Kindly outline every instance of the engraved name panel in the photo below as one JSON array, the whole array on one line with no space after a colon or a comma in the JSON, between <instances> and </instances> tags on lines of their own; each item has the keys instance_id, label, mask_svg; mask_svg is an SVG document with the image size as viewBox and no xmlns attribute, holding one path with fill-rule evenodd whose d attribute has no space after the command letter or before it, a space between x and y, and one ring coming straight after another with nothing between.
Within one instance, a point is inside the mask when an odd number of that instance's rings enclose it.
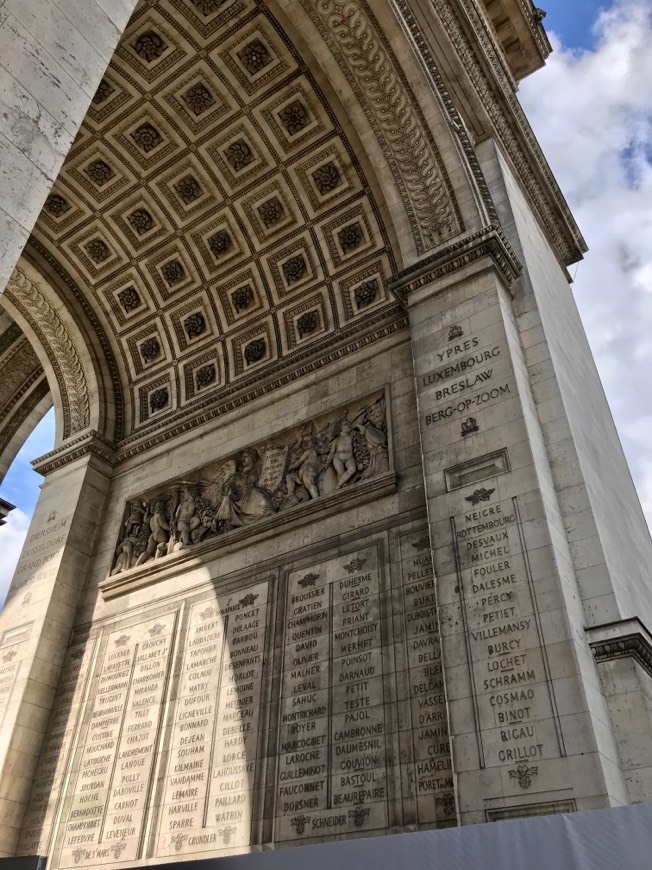
<instances>
[{"instance_id":1,"label":"engraved name panel","mask_svg":"<svg viewBox=\"0 0 652 870\"><path fill-rule=\"evenodd\" d=\"M380 829L388 825L385 705L383 675L378 553L375 548L368 548L354 555L331 560L289 575L287 597L276 795L276 839L282 841Z\"/></svg>"},{"instance_id":2,"label":"engraved name panel","mask_svg":"<svg viewBox=\"0 0 652 870\"><path fill-rule=\"evenodd\" d=\"M254 811L259 719L269 584L265 582L236 593L194 605L191 609L170 743L170 755L159 823L157 850L159 856L182 855L248 846L251 841L251 828Z\"/></svg>"},{"instance_id":3,"label":"engraved name panel","mask_svg":"<svg viewBox=\"0 0 652 870\"><path fill-rule=\"evenodd\" d=\"M67 652L48 724L47 732L40 754L37 772L24 818L19 853L29 855L48 854L51 834L67 769L69 765L79 720L96 643L94 639L85 644L72 646ZM97 811L93 806L80 811L78 819L97 817Z\"/></svg>"},{"instance_id":4,"label":"engraved name panel","mask_svg":"<svg viewBox=\"0 0 652 870\"><path fill-rule=\"evenodd\" d=\"M518 781L526 775L522 765L531 769L530 780L538 773L538 764L542 759L559 757L561 753L561 733L552 692L527 550L521 533L518 498L494 500L492 493L451 521L460 584L459 588L465 623L479 734L479 749L485 765L489 767L506 764L514 765L513 785L517 790L526 787Z\"/></svg>"},{"instance_id":5,"label":"engraved name panel","mask_svg":"<svg viewBox=\"0 0 652 870\"><path fill-rule=\"evenodd\" d=\"M411 790L417 800L417 819L420 824L455 819L455 805L441 647L437 614L434 574L428 532L423 532L400 537L403 607L408 669L408 687L412 728L413 763L411 773Z\"/></svg>"},{"instance_id":6,"label":"engraved name panel","mask_svg":"<svg viewBox=\"0 0 652 870\"><path fill-rule=\"evenodd\" d=\"M168 614L139 624L115 630L109 635L95 690L94 700L72 799L64 829L60 866L67 867L98 861L106 863L135 860L142 854L143 820L149 797L152 773L162 714L176 614Z\"/></svg>"}]
</instances>

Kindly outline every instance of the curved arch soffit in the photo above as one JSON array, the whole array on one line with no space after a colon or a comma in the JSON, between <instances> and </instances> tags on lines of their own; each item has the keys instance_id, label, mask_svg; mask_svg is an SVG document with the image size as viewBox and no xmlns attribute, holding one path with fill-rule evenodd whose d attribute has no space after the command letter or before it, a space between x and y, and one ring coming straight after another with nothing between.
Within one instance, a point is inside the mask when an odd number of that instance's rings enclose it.
<instances>
[{"instance_id":1,"label":"curved arch soffit","mask_svg":"<svg viewBox=\"0 0 652 870\"><path fill-rule=\"evenodd\" d=\"M21 260L11 276L3 295L2 304L27 336L45 371L55 407L56 429L55 446L59 446L68 438L90 429L99 430L101 425L100 410L100 387L90 360L90 356L80 331L49 284L31 265Z\"/></svg>"},{"instance_id":2,"label":"curved arch soffit","mask_svg":"<svg viewBox=\"0 0 652 870\"><path fill-rule=\"evenodd\" d=\"M369 177L387 207L388 221L398 240L396 254L404 266L448 242L468 228L478 228L482 222L473 202L479 200L477 191L471 191L471 172L456 141L456 132L431 83L426 80L413 54L413 49L395 18L394 11L384 0L378 0L372 7L363 0L288 0L270 0L268 4L313 62L333 92L338 94L344 125L353 125L370 168ZM454 189L453 176L463 189ZM413 89L420 86L419 99Z\"/></svg>"},{"instance_id":3,"label":"curved arch soffit","mask_svg":"<svg viewBox=\"0 0 652 870\"><path fill-rule=\"evenodd\" d=\"M336 6L329 1L293 0L281 7L275 3L164 0L139 6L127 28L32 236L78 284L111 343L124 391L124 438L166 420L165 416L255 387L290 363L298 368L329 344L370 331L397 311L387 283L398 269L450 240L479 219L470 210L475 198L458 187L469 184L447 120L430 90L425 96L428 124L389 41L362 0ZM404 41L410 80L421 75L396 21L391 35ZM445 142L444 157L435 140Z\"/></svg>"},{"instance_id":4,"label":"curved arch soffit","mask_svg":"<svg viewBox=\"0 0 652 870\"><path fill-rule=\"evenodd\" d=\"M49 385L39 359L29 340L3 307L3 297L0 295L0 484L20 449L36 425L52 405L52 400Z\"/></svg>"}]
</instances>

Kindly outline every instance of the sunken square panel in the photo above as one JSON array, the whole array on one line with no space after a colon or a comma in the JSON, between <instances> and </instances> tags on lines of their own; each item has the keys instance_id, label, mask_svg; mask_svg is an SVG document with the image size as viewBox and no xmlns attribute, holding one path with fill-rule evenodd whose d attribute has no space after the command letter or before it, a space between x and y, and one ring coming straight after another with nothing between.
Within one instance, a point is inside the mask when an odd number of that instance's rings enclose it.
<instances>
[{"instance_id":1,"label":"sunken square panel","mask_svg":"<svg viewBox=\"0 0 652 870\"><path fill-rule=\"evenodd\" d=\"M346 322L365 315L369 312L381 307L391 301L386 284L388 277L391 273L386 259L383 257L340 279L335 286L336 296L342 319Z\"/></svg>"},{"instance_id":2,"label":"sunken square panel","mask_svg":"<svg viewBox=\"0 0 652 870\"><path fill-rule=\"evenodd\" d=\"M174 409L174 386L169 376L165 374L138 388L136 398L138 410L138 418L141 424L146 422L156 417L163 416Z\"/></svg>"},{"instance_id":3,"label":"sunken square panel","mask_svg":"<svg viewBox=\"0 0 652 870\"><path fill-rule=\"evenodd\" d=\"M271 183L255 190L253 194L242 199L239 204L246 221L252 231L252 238L256 240L259 247L268 244L271 240L276 239L299 225L299 220L294 199L281 176L277 176Z\"/></svg>"},{"instance_id":4,"label":"sunken square panel","mask_svg":"<svg viewBox=\"0 0 652 870\"><path fill-rule=\"evenodd\" d=\"M197 346L214 339L217 331L214 319L206 300L203 295L189 300L169 314L172 332L176 347L179 353L184 353L188 348Z\"/></svg>"},{"instance_id":5,"label":"sunken square panel","mask_svg":"<svg viewBox=\"0 0 652 870\"><path fill-rule=\"evenodd\" d=\"M252 326L249 330L235 337L230 344L231 369L234 377L248 374L263 367L276 359L276 342L274 338L274 331L269 319Z\"/></svg>"},{"instance_id":6,"label":"sunken square panel","mask_svg":"<svg viewBox=\"0 0 652 870\"><path fill-rule=\"evenodd\" d=\"M117 330L121 330L126 326L130 326L151 318L153 311L150 299L149 293L145 288L141 277L134 268L116 280L101 287L101 292L106 306Z\"/></svg>"},{"instance_id":7,"label":"sunken square panel","mask_svg":"<svg viewBox=\"0 0 652 870\"><path fill-rule=\"evenodd\" d=\"M145 111L136 116L130 115L126 122L108 134L114 139L121 151L126 151L131 157L133 162L146 172L155 165L170 158L181 147L177 141L170 124L164 121L159 113L152 113Z\"/></svg>"},{"instance_id":8,"label":"sunken square panel","mask_svg":"<svg viewBox=\"0 0 652 870\"><path fill-rule=\"evenodd\" d=\"M39 229L43 230L44 223L52 238L60 237L67 229L82 219L90 217L88 210L80 207L78 198L73 192L62 185L57 184L51 191L46 200L38 221Z\"/></svg>"},{"instance_id":9,"label":"sunken square panel","mask_svg":"<svg viewBox=\"0 0 652 870\"><path fill-rule=\"evenodd\" d=\"M379 236L376 225L364 201L327 222L319 227L324 239L326 248L333 268L337 269L343 265L357 260L367 255L378 248Z\"/></svg>"},{"instance_id":10,"label":"sunken square panel","mask_svg":"<svg viewBox=\"0 0 652 870\"><path fill-rule=\"evenodd\" d=\"M146 261L146 267L153 280L162 301L166 301L174 296L181 296L197 288L201 283L201 277L194 263L185 249L178 245L159 252Z\"/></svg>"},{"instance_id":11,"label":"sunken square panel","mask_svg":"<svg viewBox=\"0 0 652 870\"><path fill-rule=\"evenodd\" d=\"M192 154L175 164L170 170L151 180L152 186L158 189L173 209L180 225L209 207L215 208L222 202L223 197L215 182L209 178L197 159Z\"/></svg>"},{"instance_id":12,"label":"sunken square panel","mask_svg":"<svg viewBox=\"0 0 652 870\"><path fill-rule=\"evenodd\" d=\"M290 350L308 343L331 330L331 319L329 315L330 308L325 291L311 295L297 304L283 310L284 338L285 349Z\"/></svg>"},{"instance_id":13,"label":"sunken square panel","mask_svg":"<svg viewBox=\"0 0 652 870\"><path fill-rule=\"evenodd\" d=\"M226 26L232 27L236 22L255 8L254 0L171 0L174 6L204 38L210 38L222 28Z\"/></svg>"},{"instance_id":14,"label":"sunken square panel","mask_svg":"<svg viewBox=\"0 0 652 870\"><path fill-rule=\"evenodd\" d=\"M222 84L215 74L205 62L200 62L179 79L175 78L162 94L162 98L170 107L174 116L181 117L189 129L197 136L216 122L224 123L225 118L235 110L228 100L226 87Z\"/></svg>"},{"instance_id":15,"label":"sunken square panel","mask_svg":"<svg viewBox=\"0 0 652 870\"><path fill-rule=\"evenodd\" d=\"M304 290L313 285L321 279L321 274L310 234L305 234L283 248L275 252L267 258L266 265L277 300L281 299L293 293Z\"/></svg>"},{"instance_id":16,"label":"sunken square panel","mask_svg":"<svg viewBox=\"0 0 652 870\"><path fill-rule=\"evenodd\" d=\"M106 120L120 111L131 101L139 99L140 95L132 85L128 85L126 80L112 71L107 71L98 86L88 109L84 123L97 130Z\"/></svg>"},{"instance_id":17,"label":"sunken square panel","mask_svg":"<svg viewBox=\"0 0 652 870\"><path fill-rule=\"evenodd\" d=\"M309 156L292 168L292 173L297 179L299 188L304 190L311 207L315 214L343 201L362 190L360 179L349 158L340 140L333 140L328 146Z\"/></svg>"},{"instance_id":18,"label":"sunken square panel","mask_svg":"<svg viewBox=\"0 0 652 870\"><path fill-rule=\"evenodd\" d=\"M281 80L296 69L296 65L290 53L266 19L261 15L247 28L238 28L235 37L210 55L215 63L229 74L235 86L251 96L259 93L273 84L277 88Z\"/></svg>"},{"instance_id":19,"label":"sunken square panel","mask_svg":"<svg viewBox=\"0 0 652 870\"><path fill-rule=\"evenodd\" d=\"M159 16L136 15L120 41L116 53L116 59L119 59L132 76L143 77L149 84L168 73L193 53L193 47L182 40L179 31L166 25Z\"/></svg>"},{"instance_id":20,"label":"sunken square panel","mask_svg":"<svg viewBox=\"0 0 652 870\"><path fill-rule=\"evenodd\" d=\"M84 150L83 154L66 163L63 172L69 183L77 188L84 195L97 205L105 205L107 201L119 195L124 195L125 190L136 184L136 175L124 159L119 159L105 147L99 144L96 148L90 151Z\"/></svg>"},{"instance_id":21,"label":"sunken square panel","mask_svg":"<svg viewBox=\"0 0 652 870\"><path fill-rule=\"evenodd\" d=\"M82 233L66 241L62 246L68 250L72 260L81 264L89 276L94 280L104 275L110 274L126 262L126 258L116 238L109 235L103 225L97 223L89 227L85 226Z\"/></svg>"},{"instance_id":22,"label":"sunken square panel","mask_svg":"<svg viewBox=\"0 0 652 870\"><path fill-rule=\"evenodd\" d=\"M202 148L206 161L218 178L228 189L235 191L272 169L275 164L252 124L248 120L244 119Z\"/></svg>"},{"instance_id":23,"label":"sunken square panel","mask_svg":"<svg viewBox=\"0 0 652 870\"><path fill-rule=\"evenodd\" d=\"M108 214L110 220L135 254L158 242L169 233L168 222L155 204L151 196L144 200L142 193L132 199L122 202Z\"/></svg>"},{"instance_id":24,"label":"sunken square panel","mask_svg":"<svg viewBox=\"0 0 652 870\"><path fill-rule=\"evenodd\" d=\"M127 337L126 342L129 352L131 366L135 375L140 375L144 372L155 369L168 362L167 343L161 331L156 323L149 323L141 329Z\"/></svg>"},{"instance_id":25,"label":"sunken square panel","mask_svg":"<svg viewBox=\"0 0 652 870\"><path fill-rule=\"evenodd\" d=\"M257 272L253 269L248 269L225 281L221 281L215 285L213 293L218 310L224 315L223 323L231 325L243 321L264 309L266 299Z\"/></svg>"},{"instance_id":26,"label":"sunken square panel","mask_svg":"<svg viewBox=\"0 0 652 870\"><path fill-rule=\"evenodd\" d=\"M244 240L230 212L225 211L218 214L208 223L201 226L192 233L192 237L206 268L207 272L215 273L234 266L248 255Z\"/></svg>"},{"instance_id":27,"label":"sunken square panel","mask_svg":"<svg viewBox=\"0 0 652 870\"><path fill-rule=\"evenodd\" d=\"M187 402L209 394L224 383L223 374L223 365L221 357L221 347L212 347L211 349L194 358L183 367L183 401Z\"/></svg>"},{"instance_id":28,"label":"sunken square panel","mask_svg":"<svg viewBox=\"0 0 652 870\"><path fill-rule=\"evenodd\" d=\"M275 142L282 157L289 156L332 130L332 125L322 107L319 99L306 79L302 77L277 93L255 111Z\"/></svg>"}]
</instances>

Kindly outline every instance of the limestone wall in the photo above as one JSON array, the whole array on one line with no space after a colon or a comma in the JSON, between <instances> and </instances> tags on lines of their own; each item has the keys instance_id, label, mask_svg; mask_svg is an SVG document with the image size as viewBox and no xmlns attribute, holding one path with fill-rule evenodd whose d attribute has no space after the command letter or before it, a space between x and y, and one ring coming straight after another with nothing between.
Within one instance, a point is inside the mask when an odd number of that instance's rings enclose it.
<instances>
[{"instance_id":1,"label":"limestone wall","mask_svg":"<svg viewBox=\"0 0 652 870\"><path fill-rule=\"evenodd\" d=\"M1 102L2 117L0 155L2 170L0 177L0 286L4 287L22 250L87 110L96 88L135 6L135 0L95 0L82 4L75 0L5 0L0 9L0 67L3 83Z\"/></svg>"},{"instance_id":2,"label":"limestone wall","mask_svg":"<svg viewBox=\"0 0 652 870\"><path fill-rule=\"evenodd\" d=\"M260 400L245 414L231 415L170 447L164 443L120 468L110 490L94 563L80 601L75 628L23 828L21 854L49 853L51 867L72 867L87 861L132 867L134 861L235 853L266 845L283 846L337 836L373 835L397 828L452 824L456 817L429 538L426 524L410 348L404 331L381 345L360 351L353 366L343 361L323 369L301 386ZM283 509L232 526L201 540L195 523L195 542L121 570L115 545L125 540L125 505L170 498L187 484L207 500L214 491L216 511L244 511L233 499L233 476L211 488L218 467L253 446L265 462L256 493L280 493ZM295 482L296 503L287 501L287 474L297 434L333 439L345 415L355 427L371 404L386 408L387 462L381 448L375 466L360 462L361 472L340 488L309 499L302 481Z\"/></svg>"}]
</instances>

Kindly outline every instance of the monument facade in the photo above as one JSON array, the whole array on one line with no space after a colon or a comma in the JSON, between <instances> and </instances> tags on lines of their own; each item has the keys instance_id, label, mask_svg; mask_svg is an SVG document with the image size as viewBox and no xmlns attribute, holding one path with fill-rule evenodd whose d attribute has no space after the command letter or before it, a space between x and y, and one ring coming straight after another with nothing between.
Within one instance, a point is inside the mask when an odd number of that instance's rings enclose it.
<instances>
[{"instance_id":1,"label":"monument facade","mask_svg":"<svg viewBox=\"0 0 652 870\"><path fill-rule=\"evenodd\" d=\"M8 1L0 12L7 80L7 173L2 176L5 290L0 301L0 467L4 472L35 421L54 403L57 422L56 448L35 463L45 482L0 622L0 855L47 856L50 868L144 866L312 843L634 803L652 799L650 539L568 285L568 268L586 247L515 98L518 81L542 66L550 49L538 10L527 0L345 0L147 0L89 4Z\"/></svg>"}]
</instances>

